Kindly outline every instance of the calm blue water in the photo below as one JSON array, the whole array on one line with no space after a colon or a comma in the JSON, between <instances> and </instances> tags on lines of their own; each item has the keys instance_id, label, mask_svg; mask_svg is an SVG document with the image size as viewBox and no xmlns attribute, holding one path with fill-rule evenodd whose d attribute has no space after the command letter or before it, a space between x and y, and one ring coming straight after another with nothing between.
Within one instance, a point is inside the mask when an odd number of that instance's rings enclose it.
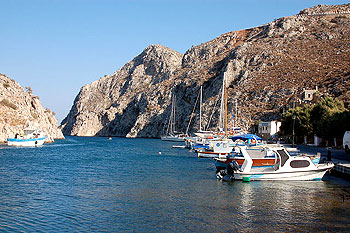
<instances>
[{"instance_id":1,"label":"calm blue water","mask_svg":"<svg viewBox=\"0 0 350 233\"><path fill-rule=\"evenodd\" d=\"M257 182L245 183L241 182L225 183L216 180L214 164L209 160L196 158L195 154L183 149L170 148L174 143L151 139L91 138L69 137L65 140L60 140L40 148L11 148L4 146L0 147L0 232L184 232L218 232L337 231L350 231L350 182L328 175L324 181L304 182Z\"/></svg>"}]
</instances>

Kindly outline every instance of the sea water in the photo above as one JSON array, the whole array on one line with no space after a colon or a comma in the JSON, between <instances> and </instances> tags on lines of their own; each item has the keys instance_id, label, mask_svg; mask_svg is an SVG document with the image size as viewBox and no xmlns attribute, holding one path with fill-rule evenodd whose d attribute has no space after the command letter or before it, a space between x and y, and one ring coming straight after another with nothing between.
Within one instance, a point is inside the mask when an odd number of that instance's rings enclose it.
<instances>
[{"instance_id":1,"label":"sea water","mask_svg":"<svg viewBox=\"0 0 350 233\"><path fill-rule=\"evenodd\" d=\"M175 143L152 139L99 138L67 137L67 140L58 140L54 143L35 148L0 147L0 232L243 232L338 231L350 231L350 182L327 174L323 181L295 182L286 181L280 182L243 182L239 181L228 183L216 180L214 163L209 159L200 159L186 149L172 148Z\"/></svg>"}]
</instances>

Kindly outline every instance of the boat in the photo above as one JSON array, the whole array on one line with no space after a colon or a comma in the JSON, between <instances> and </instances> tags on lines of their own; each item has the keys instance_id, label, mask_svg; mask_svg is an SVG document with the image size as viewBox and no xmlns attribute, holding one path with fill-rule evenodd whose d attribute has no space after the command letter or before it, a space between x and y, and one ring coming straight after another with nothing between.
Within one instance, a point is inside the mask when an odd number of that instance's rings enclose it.
<instances>
[{"instance_id":1,"label":"boat","mask_svg":"<svg viewBox=\"0 0 350 233\"><path fill-rule=\"evenodd\" d=\"M7 141L7 145L10 146L30 147L40 146L43 145L44 142L46 138L46 136L43 136L40 130L34 129L25 129L24 132L24 134L16 134L14 138L8 138Z\"/></svg>"},{"instance_id":2,"label":"boat","mask_svg":"<svg viewBox=\"0 0 350 233\"><path fill-rule=\"evenodd\" d=\"M327 171L329 171L335 166L331 162L319 164L315 164L309 156L291 156L284 147L271 147L270 150L276 155L274 166L269 166L259 167L253 166L253 160L250 155L249 155L245 146L239 146L238 148L245 159L241 167L235 161L231 162L225 170L217 171L217 178L226 181L241 180L245 181L264 180L321 180Z\"/></svg>"},{"instance_id":3,"label":"boat","mask_svg":"<svg viewBox=\"0 0 350 233\"><path fill-rule=\"evenodd\" d=\"M233 149L233 146L231 146L232 140L228 139L224 139L220 140L214 140L210 142L208 146L210 148L200 151L197 152L199 158L218 158L224 156L225 156L231 153Z\"/></svg>"},{"instance_id":4,"label":"boat","mask_svg":"<svg viewBox=\"0 0 350 233\"><path fill-rule=\"evenodd\" d=\"M258 146L254 147L247 147L246 151L249 155L252 158L253 162L252 166L259 167L273 167L276 161L276 156L269 148ZM236 146L234 151L228 154L219 156L214 158L214 162L216 167L216 171L218 172L227 168L230 164L231 163L235 162L240 166L242 166L245 160L245 159L238 149L238 151L237 152L238 146L237 148Z\"/></svg>"},{"instance_id":5,"label":"boat","mask_svg":"<svg viewBox=\"0 0 350 233\"><path fill-rule=\"evenodd\" d=\"M173 145L172 148L179 148L184 149L187 147L184 145Z\"/></svg>"},{"instance_id":6,"label":"boat","mask_svg":"<svg viewBox=\"0 0 350 233\"><path fill-rule=\"evenodd\" d=\"M184 136L182 136L178 134L173 134L171 135L162 136L161 139L161 140L166 141L179 142L183 142L185 141Z\"/></svg>"},{"instance_id":7,"label":"boat","mask_svg":"<svg viewBox=\"0 0 350 233\"><path fill-rule=\"evenodd\" d=\"M176 97L174 96L173 95L171 107L172 105L170 117L169 119L167 131L166 135L162 136L161 135L161 140L166 141L181 142L185 142L185 135L182 134L175 131L175 124L176 120L175 115L176 117L175 107Z\"/></svg>"},{"instance_id":8,"label":"boat","mask_svg":"<svg viewBox=\"0 0 350 233\"><path fill-rule=\"evenodd\" d=\"M198 157L203 158L222 158L224 154L225 156L226 157L234 155L235 155L234 150L233 152L234 147L239 146L244 146L244 145L248 146L250 150L256 150L261 151L265 149L265 145L263 143L261 138L256 135L252 134L241 134L237 135L231 136L227 138L218 139L214 140L209 143L209 149L198 151ZM244 160L243 157L242 160Z\"/></svg>"},{"instance_id":9,"label":"boat","mask_svg":"<svg viewBox=\"0 0 350 233\"><path fill-rule=\"evenodd\" d=\"M235 135L229 137L231 140L235 142L235 144L240 145L251 145L249 146L258 145L263 145L263 143L262 138L254 134L244 133L243 134L239 134Z\"/></svg>"}]
</instances>

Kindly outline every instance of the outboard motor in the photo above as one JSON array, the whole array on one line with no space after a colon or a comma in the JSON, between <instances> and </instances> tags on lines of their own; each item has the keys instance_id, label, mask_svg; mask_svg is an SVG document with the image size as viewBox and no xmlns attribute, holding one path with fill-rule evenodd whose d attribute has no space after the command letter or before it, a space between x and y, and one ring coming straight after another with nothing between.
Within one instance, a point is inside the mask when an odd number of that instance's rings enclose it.
<instances>
[{"instance_id":1,"label":"outboard motor","mask_svg":"<svg viewBox=\"0 0 350 233\"><path fill-rule=\"evenodd\" d=\"M240 168L237 162L235 161L233 161L229 163L227 168L226 171L227 169L227 174L229 174L233 176L234 172L236 171L240 171Z\"/></svg>"},{"instance_id":2,"label":"outboard motor","mask_svg":"<svg viewBox=\"0 0 350 233\"><path fill-rule=\"evenodd\" d=\"M239 171L241 169L236 161L231 161L233 162L230 162L225 170L223 170L217 171L216 175L218 179L220 179L224 181L229 181L227 182L233 181L234 177L234 175L235 171Z\"/></svg>"}]
</instances>

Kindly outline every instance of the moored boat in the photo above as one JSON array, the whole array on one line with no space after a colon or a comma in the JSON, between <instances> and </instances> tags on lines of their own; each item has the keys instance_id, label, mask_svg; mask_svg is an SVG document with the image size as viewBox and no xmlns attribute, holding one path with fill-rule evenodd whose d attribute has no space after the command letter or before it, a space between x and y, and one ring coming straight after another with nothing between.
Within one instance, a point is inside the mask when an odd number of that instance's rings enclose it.
<instances>
[{"instance_id":1,"label":"moored boat","mask_svg":"<svg viewBox=\"0 0 350 233\"><path fill-rule=\"evenodd\" d=\"M175 118L176 114L175 109L176 97L174 96L172 97L171 112L170 117L169 119L167 131L166 135L162 136L161 135L161 140L166 141L181 142L185 142L185 136L182 134L177 133L175 129L176 117Z\"/></svg>"},{"instance_id":2,"label":"moored boat","mask_svg":"<svg viewBox=\"0 0 350 233\"><path fill-rule=\"evenodd\" d=\"M181 142L185 142L185 138L184 140L185 137L181 135L176 135L172 134L172 135L163 136L162 135L161 140L166 141Z\"/></svg>"},{"instance_id":3,"label":"moored boat","mask_svg":"<svg viewBox=\"0 0 350 233\"><path fill-rule=\"evenodd\" d=\"M272 167L275 163L277 158L276 157L267 146L263 147L259 146L251 147L248 146L246 150L247 150L247 152L250 156L252 158L253 162L252 166L257 167ZM216 167L217 172L218 172L225 169L229 166L230 163L235 162L240 166L242 166L244 162L245 159L239 150L239 147L235 147L235 150L231 153L214 158L214 162Z\"/></svg>"},{"instance_id":4,"label":"moored boat","mask_svg":"<svg viewBox=\"0 0 350 233\"><path fill-rule=\"evenodd\" d=\"M307 156L291 156L284 147L276 147L270 148L276 157L274 165L266 167L259 167L253 166L253 160L246 150L246 147L239 147L240 151L244 158L244 161L241 167L234 161L230 163L225 170L217 171L217 178L227 181L238 180L248 181L257 180L321 180L327 171L331 170L334 166L332 162L321 164L316 164Z\"/></svg>"},{"instance_id":5,"label":"moored boat","mask_svg":"<svg viewBox=\"0 0 350 233\"><path fill-rule=\"evenodd\" d=\"M26 129L25 131L24 129L24 134L16 134L14 138L8 138L7 141L7 145L10 146L30 147L33 147L43 145L44 142L46 138L46 136L43 136L40 130L34 129Z\"/></svg>"}]
</instances>

